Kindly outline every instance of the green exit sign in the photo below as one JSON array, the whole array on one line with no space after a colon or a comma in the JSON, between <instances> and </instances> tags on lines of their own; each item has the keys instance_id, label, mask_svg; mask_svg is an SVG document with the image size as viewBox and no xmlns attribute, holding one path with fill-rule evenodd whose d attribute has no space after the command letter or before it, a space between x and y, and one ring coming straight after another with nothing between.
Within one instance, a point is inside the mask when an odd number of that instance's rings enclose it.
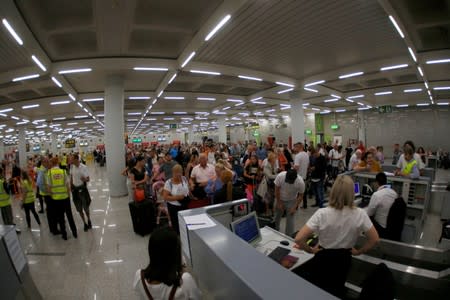
<instances>
[{"instance_id":1,"label":"green exit sign","mask_svg":"<svg viewBox=\"0 0 450 300\"><path fill-rule=\"evenodd\" d=\"M142 141L142 139L140 138L136 138L132 139L132 142L135 143L141 143Z\"/></svg>"},{"instance_id":2,"label":"green exit sign","mask_svg":"<svg viewBox=\"0 0 450 300\"><path fill-rule=\"evenodd\" d=\"M305 134L310 135L312 134L312 130L307 129L306 131L305 129Z\"/></svg>"},{"instance_id":3,"label":"green exit sign","mask_svg":"<svg viewBox=\"0 0 450 300\"><path fill-rule=\"evenodd\" d=\"M339 129L339 125L337 124L332 124L331 127L331 129L336 130L338 130Z\"/></svg>"},{"instance_id":4,"label":"green exit sign","mask_svg":"<svg viewBox=\"0 0 450 300\"><path fill-rule=\"evenodd\" d=\"M385 105L383 106L379 106L378 109L379 113L392 113L392 106L390 105Z\"/></svg>"},{"instance_id":5,"label":"green exit sign","mask_svg":"<svg viewBox=\"0 0 450 300\"><path fill-rule=\"evenodd\" d=\"M177 129L177 124L169 124L169 128L172 129Z\"/></svg>"}]
</instances>

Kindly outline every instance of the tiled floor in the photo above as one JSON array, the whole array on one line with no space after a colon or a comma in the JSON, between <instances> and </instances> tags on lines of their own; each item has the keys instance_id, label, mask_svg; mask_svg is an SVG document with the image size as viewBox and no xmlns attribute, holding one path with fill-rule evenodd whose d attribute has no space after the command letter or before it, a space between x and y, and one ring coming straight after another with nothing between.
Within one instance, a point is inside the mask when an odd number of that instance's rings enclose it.
<instances>
[{"instance_id":1,"label":"tiled floor","mask_svg":"<svg viewBox=\"0 0 450 300\"><path fill-rule=\"evenodd\" d=\"M43 222L40 228L34 223L31 231L26 229L24 214L16 204L14 210L19 227L23 229L19 238L28 258L31 274L44 299L92 299L96 300L105 299L109 300L120 299L139 299L132 288L135 271L148 263L147 247L148 237L142 237L135 234L132 229L127 197L117 198L110 198L108 194L108 183L105 177L106 169L90 166L91 180L89 187L93 201L91 207L94 228L87 232L83 232L81 217L75 214L73 205L74 216L78 227L78 239L74 239L69 232L69 241L63 241L60 236L54 236L49 233L44 214L40 215ZM428 238L426 244L432 245L436 243L436 232L440 232L440 224L436 217L430 217L431 222L425 226L425 234ZM309 208L298 212L296 224L299 229L313 213L315 209ZM438 178L450 179L450 171L438 172ZM315 200L309 200L311 205Z\"/></svg>"}]
</instances>

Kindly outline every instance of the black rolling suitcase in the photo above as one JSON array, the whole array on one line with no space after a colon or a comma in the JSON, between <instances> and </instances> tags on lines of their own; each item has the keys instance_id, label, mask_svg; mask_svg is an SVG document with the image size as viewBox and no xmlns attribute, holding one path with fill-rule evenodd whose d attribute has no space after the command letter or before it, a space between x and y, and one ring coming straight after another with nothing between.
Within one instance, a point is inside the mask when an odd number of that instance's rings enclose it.
<instances>
[{"instance_id":1,"label":"black rolling suitcase","mask_svg":"<svg viewBox=\"0 0 450 300\"><path fill-rule=\"evenodd\" d=\"M139 203L133 201L129 202L129 206L133 227L134 232L142 236L144 236L151 233L156 226L156 219L155 215L154 206L151 201L144 201Z\"/></svg>"}]
</instances>

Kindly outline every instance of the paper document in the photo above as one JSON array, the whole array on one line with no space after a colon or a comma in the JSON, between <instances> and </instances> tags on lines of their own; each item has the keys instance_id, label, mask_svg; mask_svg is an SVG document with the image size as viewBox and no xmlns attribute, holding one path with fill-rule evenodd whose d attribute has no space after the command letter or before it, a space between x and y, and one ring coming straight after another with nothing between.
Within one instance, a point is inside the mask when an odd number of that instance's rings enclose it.
<instances>
[{"instance_id":1,"label":"paper document","mask_svg":"<svg viewBox=\"0 0 450 300\"><path fill-rule=\"evenodd\" d=\"M207 214L199 214L197 215L190 216L186 216L185 215L184 220L189 230L193 230L212 227L216 225Z\"/></svg>"}]
</instances>

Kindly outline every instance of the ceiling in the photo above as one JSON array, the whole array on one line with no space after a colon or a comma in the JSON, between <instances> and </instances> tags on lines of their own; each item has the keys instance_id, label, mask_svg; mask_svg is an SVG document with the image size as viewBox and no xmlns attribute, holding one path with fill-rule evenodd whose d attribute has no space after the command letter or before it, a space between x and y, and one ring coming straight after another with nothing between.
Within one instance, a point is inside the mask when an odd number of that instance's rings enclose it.
<instances>
[{"instance_id":1,"label":"ceiling","mask_svg":"<svg viewBox=\"0 0 450 300\"><path fill-rule=\"evenodd\" d=\"M136 133L159 132L172 123L181 123L186 130L193 125L202 128L214 127L217 119L225 117L230 124L239 125L256 118L279 118L290 113L289 102L293 99L302 99L306 113L333 113L361 109L374 109L381 105L408 105L427 104L431 108L450 101L450 4L447 0L312 1L304 0L168 0L79 0L1 0L0 17L3 23L0 27L0 137L6 142L14 141L16 128L26 126L29 136L47 136L53 133L75 132L81 136L103 135L104 90L106 78L111 74L123 76L125 94L124 117L126 131ZM229 14L229 20L207 41L207 35ZM8 30L5 21L13 28L24 44L19 44ZM65 74L59 72L71 69L90 69L85 72ZM135 70L136 67L163 68L156 71ZM40 77L25 80L12 79L33 74ZM40 68L32 56L38 59L45 69Z\"/></svg>"}]
</instances>

